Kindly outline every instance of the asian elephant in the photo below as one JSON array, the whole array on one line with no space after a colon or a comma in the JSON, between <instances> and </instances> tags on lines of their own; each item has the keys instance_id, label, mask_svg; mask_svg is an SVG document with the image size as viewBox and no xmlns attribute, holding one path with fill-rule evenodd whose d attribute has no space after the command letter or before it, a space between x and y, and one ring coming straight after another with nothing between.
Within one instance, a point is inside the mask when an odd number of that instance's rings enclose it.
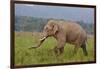
<instances>
[{"instance_id":1,"label":"asian elephant","mask_svg":"<svg viewBox=\"0 0 100 69\"><path fill-rule=\"evenodd\" d=\"M78 49L78 48L82 48L84 55L87 56L88 54L86 48L87 35L85 31L78 23L71 21L57 20L51 19L53 20L49 20L48 22L44 27L43 32L43 36L40 40L40 43L35 47L30 47L32 48L36 48L40 47L44 40L49 37L53 36L57 41L57 46L53 47L55 48L53 49L56 54L59 55L62 53L63 53L65 44L68 43L75 45L74 49L74 53L73 54L77 53Z\"/></svg>"}]
</instances>

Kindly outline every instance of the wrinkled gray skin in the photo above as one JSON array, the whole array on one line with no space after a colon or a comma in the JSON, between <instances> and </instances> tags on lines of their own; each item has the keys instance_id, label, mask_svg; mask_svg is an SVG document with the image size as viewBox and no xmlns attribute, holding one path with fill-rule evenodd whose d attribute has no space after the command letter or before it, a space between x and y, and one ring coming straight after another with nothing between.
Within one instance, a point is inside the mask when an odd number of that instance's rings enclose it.
<instances>
[{"instance_id":1,"label":"wrinkled gray skin","mask_svg":"<svg viewBox=\"0 0 100 69\"><path fill-rule=\"evenodd\" d=\"M42 43L43 43L45 39L51 36L53 36L57 41L58 42L54 49L53 49L56 54L57 55L61 55L59 54L63 53L65 44L68 43L75 45L74 49L74 53L73 54L77 53L78 49L78 48L82 48L84 55L87 56L88 54L86 48L86 43L87 37L86 33L81 26L76 23L71 21L67 21L53 20L49 20L47 24L45 26L43 30L43 36L40 40L40 42L36 47L32 47L32 48L36 48L40 47Z\"/></svg>"}]
</instances>

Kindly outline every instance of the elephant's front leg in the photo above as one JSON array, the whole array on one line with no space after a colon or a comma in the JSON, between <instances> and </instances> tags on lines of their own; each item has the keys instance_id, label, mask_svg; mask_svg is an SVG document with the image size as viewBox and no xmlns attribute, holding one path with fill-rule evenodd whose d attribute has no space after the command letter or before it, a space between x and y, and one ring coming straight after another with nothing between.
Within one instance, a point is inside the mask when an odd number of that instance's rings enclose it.
<instances>
[{"instance_id":1,"label":"elephant's front leg","mask_svg":"<svg viewBox=\"0 0 100 69\"><path fill-rule=\"evenodd\" d=\"M65 41L61 42L60 40L57 45L54 49L54 51L57 56L63 53L64 51L64 49Z\"/></svg>"},{"instance_id":2,"label":"elephant's front leg","mask_svg":"<svg viewBox=\"0 0 100 69\"><path fill-rule=\"evenodd\" d=\"M63 47L59 49L61 55L64 51L64 47Z\"/></svg>"}]
</instances>

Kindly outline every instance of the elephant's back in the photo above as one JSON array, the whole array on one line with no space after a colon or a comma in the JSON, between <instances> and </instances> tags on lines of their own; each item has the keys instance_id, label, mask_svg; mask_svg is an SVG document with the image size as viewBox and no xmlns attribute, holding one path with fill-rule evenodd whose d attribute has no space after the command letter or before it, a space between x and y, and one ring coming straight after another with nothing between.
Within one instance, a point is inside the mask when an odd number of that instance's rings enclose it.
<instances>
[{"instance_id":1,"label":"elephant's back","mask_svg":"<svg viewBox=\"0 0 100 69\"><path fill-rule=\"evenodd\" d=\"M74 22L70 21L66 22L61 24L64 24L62 25L64 29L66 32L66 37L67 41L71 43L76 43L74 42L78 41L78 43L82 43L85 39L86 41L87 36L85 30L78 24Z\"/></svg>"},{"instance_id":2,"label":"elephant's back","mask_svg":"<svg viewBox=\"0 0 100 69\"><path fill-rule=\"evenodd\" d=\"M69 32L70 32L74 31L72 32L76 31L74 32L80 31L84 31L84 30L80 25L75 22L71 21L61 21L63 22L59 22L59 23L63 29L64 29Z\"/></svg>"}]
</instances>

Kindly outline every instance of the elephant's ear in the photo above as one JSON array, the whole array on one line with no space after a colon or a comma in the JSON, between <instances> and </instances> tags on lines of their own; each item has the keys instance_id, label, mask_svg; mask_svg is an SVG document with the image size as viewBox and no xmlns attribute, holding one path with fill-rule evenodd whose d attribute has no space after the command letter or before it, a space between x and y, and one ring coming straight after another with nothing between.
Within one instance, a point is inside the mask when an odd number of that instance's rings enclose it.
<instances>
[{"instance_id":1,"label":"elephant's ear","mask_svg":"<svg viewBox=\"0 0 100 69\"><path fill-rule=\"evenodd\" d=\"M53 29L54 34L56 34L58 31L58 25L56 24L54 24Z\"/></svg>"}]
</instances>

